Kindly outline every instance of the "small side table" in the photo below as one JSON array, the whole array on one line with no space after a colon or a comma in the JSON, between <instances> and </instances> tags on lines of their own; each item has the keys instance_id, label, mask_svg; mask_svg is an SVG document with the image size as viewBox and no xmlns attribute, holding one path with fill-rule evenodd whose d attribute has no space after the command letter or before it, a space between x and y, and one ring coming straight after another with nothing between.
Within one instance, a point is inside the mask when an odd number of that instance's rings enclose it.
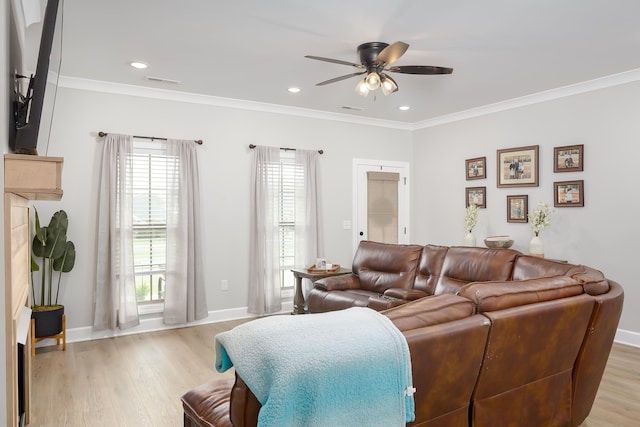
<instances>
[{"instance_id":1,"label":"small side table","mask_svg":"<svg viewBox=\"0 0 640 427\"><path fill-rule=\"evenodd\" d=\"M302 279L305 278L309 279L314 282L323 278L347 274L351 273L351 269L343 268L342 267L335 271L330 271L310 272L305 268L292 268L291 270L295 278L294 308L291 314L306 314L305 301L302 289Z\"/></svg>"}]
</instances>

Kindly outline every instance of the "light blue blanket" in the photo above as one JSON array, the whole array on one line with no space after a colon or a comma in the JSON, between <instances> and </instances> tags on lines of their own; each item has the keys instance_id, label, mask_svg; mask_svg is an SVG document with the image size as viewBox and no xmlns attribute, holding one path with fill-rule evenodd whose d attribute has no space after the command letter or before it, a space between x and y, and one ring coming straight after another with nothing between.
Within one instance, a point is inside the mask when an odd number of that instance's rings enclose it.
<instances>
[{"instance_id":1,"label":"light blue blanket","mask_svg":"<svg viewBox=\"0 0 640 427\"><path fill-rule=\"evenodd\" d=\"M216 336L216 369L222 373L233 366L261 403L258 425L262 427L302 426L306 427L365 426L396 427L414 420L414 407L410 355L407 343L403 335L388 318L371 309L358 307L328 313L299 316L273 316L252 321Z\"/></svg>"}]
</instances>

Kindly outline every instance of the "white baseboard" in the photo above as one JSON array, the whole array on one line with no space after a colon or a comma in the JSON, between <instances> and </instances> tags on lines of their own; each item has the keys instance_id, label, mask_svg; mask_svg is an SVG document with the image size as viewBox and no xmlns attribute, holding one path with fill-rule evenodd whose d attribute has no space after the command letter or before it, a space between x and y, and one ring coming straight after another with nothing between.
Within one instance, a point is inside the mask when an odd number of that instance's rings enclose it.
<instances>
[{"instance_id":1,"label":"white baseboard","mask_svg":"<svg viewBox=\"0 0 640 427\"><path fill-rule=\"evenodd\" d=\"M615 336L615 342L622 344L636 347L640 347L640 333L621 329L618 329Z\"/></svg>"},{"instance_id":2,"label":"white baseboard","mask_svg":"<svg viewBox=\"0 0 640 427\"><path fill-rule=\"evenodd\" d=\"M164 330L174 329L194 326L225 321L247 318L253 318L258 316L247 311L247 307L242 307L238 308L210 311L207 317L197 321L184 324L172 325L164 325L162 317L141 318L138 326L129 328L125 330L105 330L97 331L90 327L84 327L67 329L67 343L86 341L107 338ZM292 313L293 308L293 301L286 301L282 303L283 308L278 314ZM55 339L47 339L38 343L35 347L42 347L56 345Z\"/></svg>"}]
</instances>

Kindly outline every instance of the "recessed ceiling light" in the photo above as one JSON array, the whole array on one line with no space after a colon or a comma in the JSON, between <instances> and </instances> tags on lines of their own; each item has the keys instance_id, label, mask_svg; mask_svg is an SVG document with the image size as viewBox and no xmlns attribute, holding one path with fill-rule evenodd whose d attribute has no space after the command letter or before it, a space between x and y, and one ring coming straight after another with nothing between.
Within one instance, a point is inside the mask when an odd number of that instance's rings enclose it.
<instances>
[{"instance_id":1,"label":"recessed ceiling light","mask_svg":"<svg viewBox=\"0 0 640 427\"><path fill-rule=\"evenodd\" d=\"M137 69L146 69L148 66L148 64L139 61L135 61L130 63L131 66Z\"/></svg>"},{"instance_id":2,"label":"recessed ceiling light","mask_svg":"<svg viewBox=\"0 0 640 427\"><path fill-rule=\"evenodd\" d=\"M302 90L300 88L296 87L289 87L288 90L290 93L298 93Z\"/></svg>"},{"instance_id":3,"label":"recessed ceiling light","mask_svg":"<svg viewBox=\"0 0 640 427\"><path fill-rule=\"evenodd\" d=\"M398 110L405 111L406 111L410 109L410 107L408 106L402 106L398 107L400 109Z\"/></svg>"}]
</instances>

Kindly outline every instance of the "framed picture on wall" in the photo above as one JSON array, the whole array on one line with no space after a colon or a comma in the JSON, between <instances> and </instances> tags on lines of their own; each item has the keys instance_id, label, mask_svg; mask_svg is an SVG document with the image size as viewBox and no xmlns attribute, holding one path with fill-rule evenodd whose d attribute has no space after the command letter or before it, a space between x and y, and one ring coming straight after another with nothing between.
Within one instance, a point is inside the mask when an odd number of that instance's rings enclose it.
<instances>
[{"instance_id":1,"label":"framed picture on wall","mask_svg":"<svg viewBox=\"0 0 640 427\"><path fill-rule=\"evenodd\" d=\"M539 163L538 159L539 145L497 150L497 187L538 187L538 177Z\"/></svg>"},{"instance_id":2,"label":"framed picture on wall","mask_svg":"<svg viewBox=\"0 0 640 427\"><path fill-rule=\"evenodd\" d=\"M573 181L554 182L554 207L584 207L584 180L577 180Z\"/></svg>"},{"instance_id":3,"label":"framed picture on wall","mask_svg":"<svg viewBox=\"0 0 640 427\"><path fill-rule=\"evenodd\" d=\"M486 178L486 157L478 157L480 158L467 159L465 162L466 176L466 180L482 179Z\"/></svg>"},{"instance_id":4,"label":"framed picture on wall","mask_svg":"<svg viewBox=\"0 0 640 427\"><path fill-rule=\"evenodd\" d=\"M466 207L468 207L472 204L474 204L479 208L486 208L486 187L468 187L465 189L466 197Z\"/></svg>"},{"instance_id":5,"label":"framed picture on wall","mask_svg":"<svg viewBox=\"0 0 640 427\"><path fill-rule=\"evenodd\" d=\"M554 172L566 172L583 171L583 158L584 146L582 145L577 145L557 147L554 148Z\"/></svg>"},{"instance_id":6,"label":"framed picture on wall","mask_svg":"<svg viewBox=\"0 0 640 427\"><path fill-rule=\"evenodd\" d=\"M528 223L528 195L507 195L507 222L516 223Z\"/></svg>"}]
</instances>

